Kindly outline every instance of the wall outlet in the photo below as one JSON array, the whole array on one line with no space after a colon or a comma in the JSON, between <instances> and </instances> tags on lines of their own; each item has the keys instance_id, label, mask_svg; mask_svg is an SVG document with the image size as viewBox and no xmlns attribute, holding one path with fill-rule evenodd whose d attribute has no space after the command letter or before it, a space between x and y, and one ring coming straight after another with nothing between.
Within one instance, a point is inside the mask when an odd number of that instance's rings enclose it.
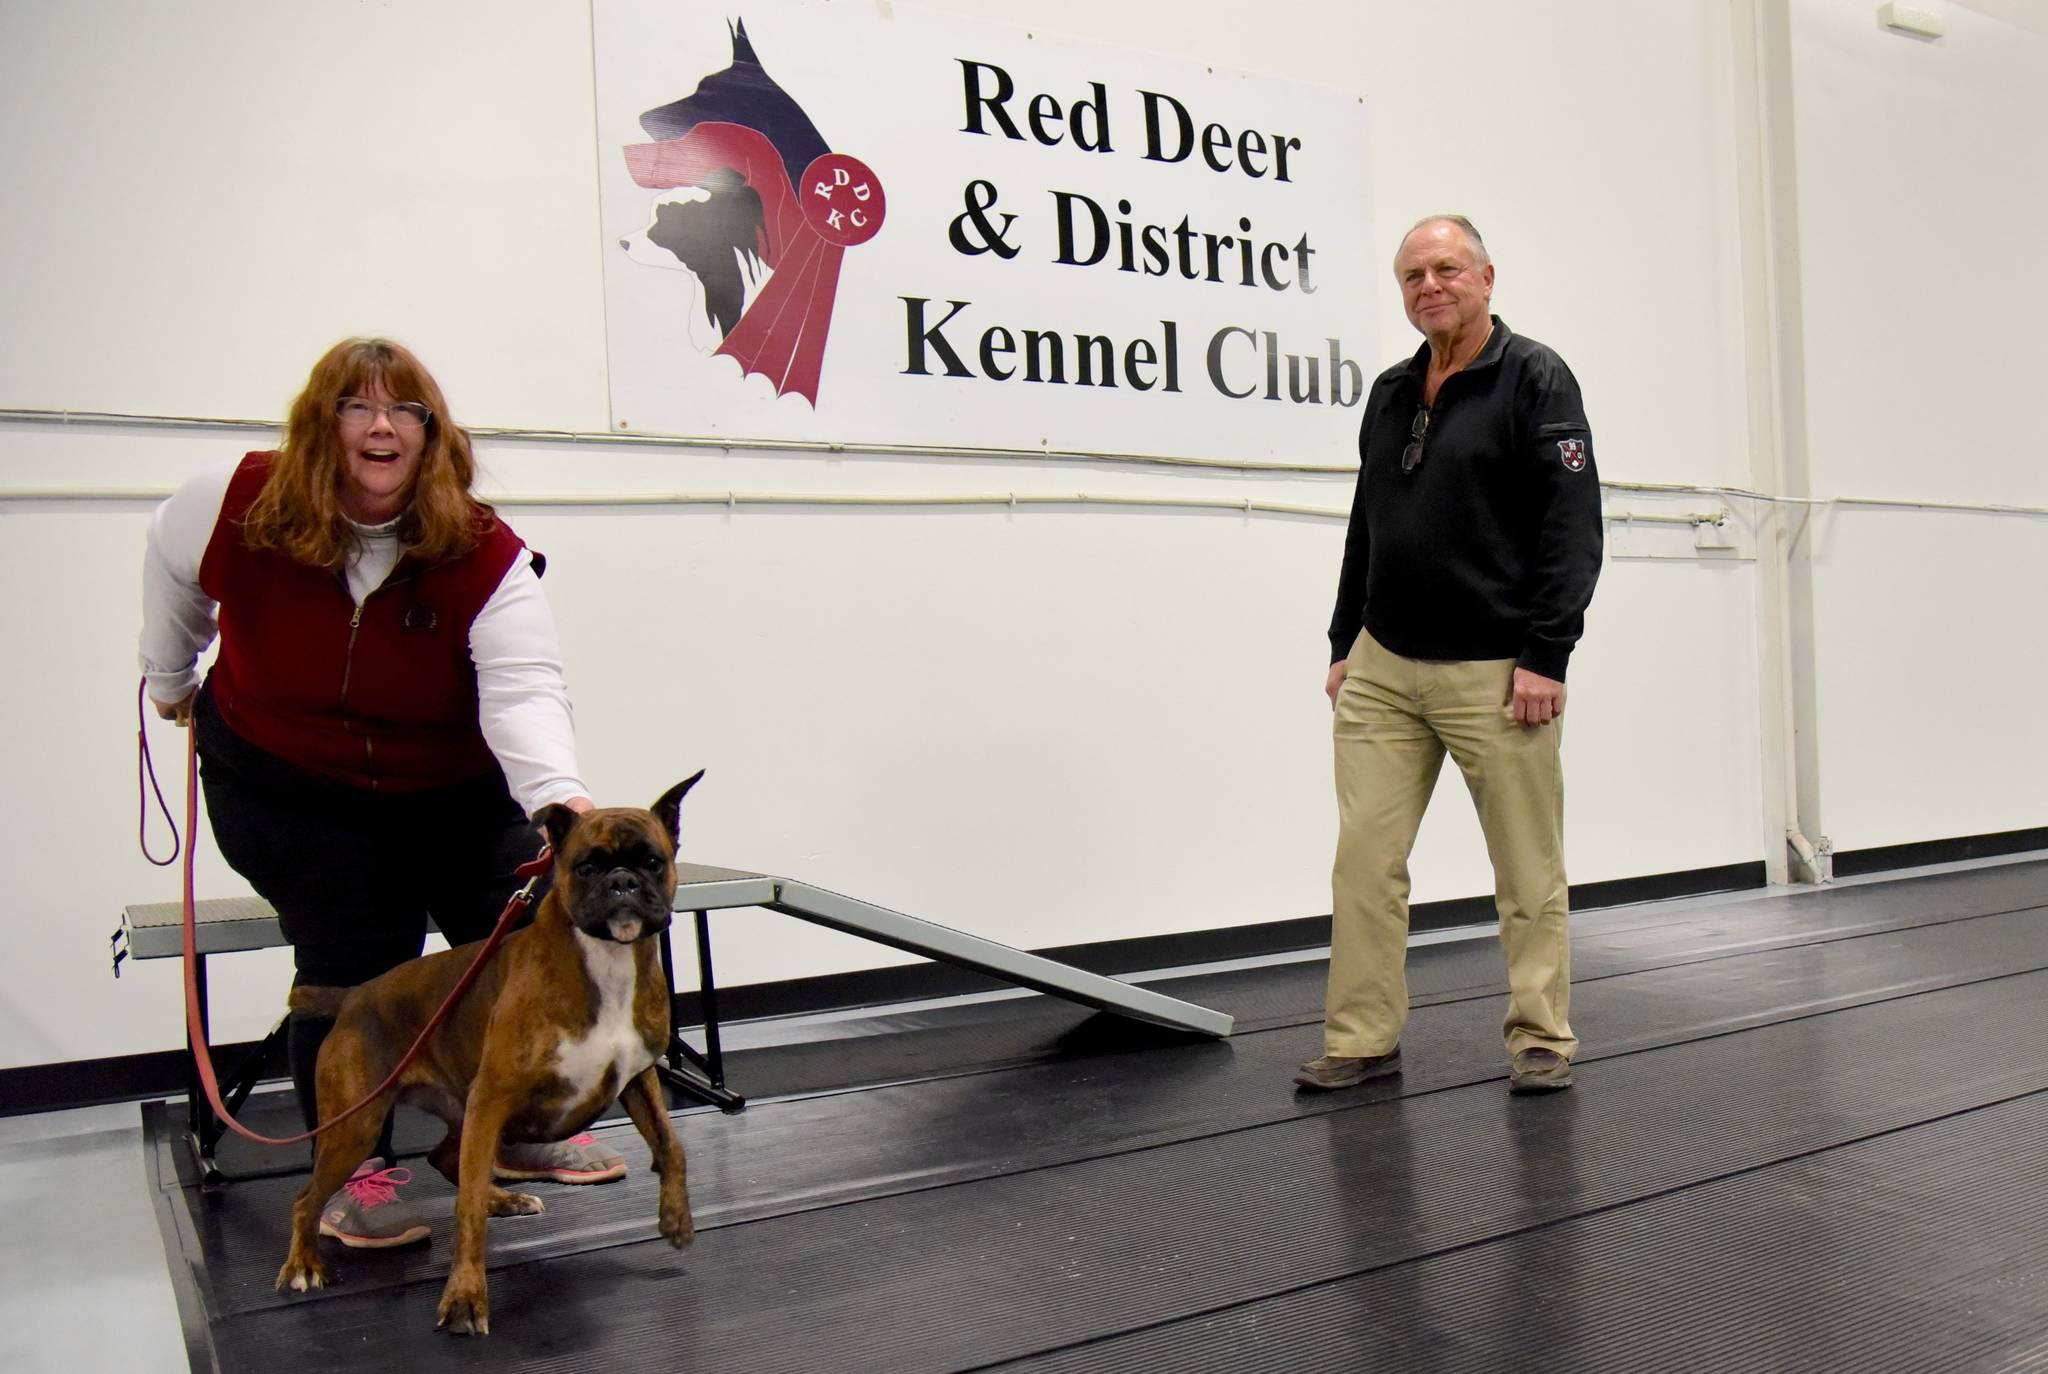
<instances>
[{"instance_id":1,"label":"wall outlet","mask_svg":"<svg viewBox=\"0 0 2048 1374\"><path fill-rule=\"evenodd\" d=\"M1725 518L1718 521L1701 520L1694 525L1694 547L1699 550L1733 550L1738 546Z\"/></svg>"}]
</instances>

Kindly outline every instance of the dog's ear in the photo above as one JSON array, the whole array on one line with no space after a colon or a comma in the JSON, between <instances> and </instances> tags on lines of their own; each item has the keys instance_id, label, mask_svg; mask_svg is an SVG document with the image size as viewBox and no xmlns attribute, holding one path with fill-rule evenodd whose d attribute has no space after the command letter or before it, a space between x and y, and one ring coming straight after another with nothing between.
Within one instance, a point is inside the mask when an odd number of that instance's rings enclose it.
<instances>
[{"instance_id":1,"label":"dog's ear","mask_svg":"<svg viewBox=\"0 0 2048 1374\"><path fill-rule=\"evenodd\" d=\"M535 825L545 832L550 846L558 855L561 851L564 841L579 819L578 812L563 804L551 804L540 809L532 818Z\"/></svg>"},{"instance_id":2,"label":"dog's ear","mask_svg":"<svg viewBox=\"0 0 2048 1374\"><path fill-rule=\"evenodd\" d=\"M682 799L705 774L701 768L697 773L677 784L661 796L649 809L655 815L670 838L673 845L679 843L679 812Z\"/></svg>"}]
</instances>

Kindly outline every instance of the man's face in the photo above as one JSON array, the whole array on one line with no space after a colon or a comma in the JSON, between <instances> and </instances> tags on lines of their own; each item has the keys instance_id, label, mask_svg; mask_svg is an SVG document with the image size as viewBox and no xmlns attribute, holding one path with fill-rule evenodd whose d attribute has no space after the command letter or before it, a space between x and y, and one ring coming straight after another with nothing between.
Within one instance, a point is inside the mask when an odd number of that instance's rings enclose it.
<instances>
[{"instance_id":1,"label":"man's face","mask_svg":"<svg viewBox=\"0 0 2048 1374\"><path fill-rule=\"evenodd\" d=\"M1407 320L1420 332L1434 340L1483 333L1487 325L1494 274L1493 264L1477 265L1472 245L1458 225L1438 220L1415 229L1401 245L1395 264L1395 275L1401 288Z\"/></svg>"}]
</instances>

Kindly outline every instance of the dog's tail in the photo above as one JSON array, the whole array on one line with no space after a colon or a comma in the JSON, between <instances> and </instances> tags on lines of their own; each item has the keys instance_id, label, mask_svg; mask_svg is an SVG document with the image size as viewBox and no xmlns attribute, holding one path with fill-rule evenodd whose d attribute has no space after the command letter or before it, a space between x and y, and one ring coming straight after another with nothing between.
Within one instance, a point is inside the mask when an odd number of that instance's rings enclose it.
<instances>
[{"instance_id":1,"label":"dog's tail","mask_svg":"<svg viewBox=\"0 0 2048 1374\"><path fill-rule=\"evenodd\" d=\"M338 1016L343 1002L352 989L302 985L292 987L288 997L288 1011L302 1017L332 1020Z\"/></svg>"}]
</instances>

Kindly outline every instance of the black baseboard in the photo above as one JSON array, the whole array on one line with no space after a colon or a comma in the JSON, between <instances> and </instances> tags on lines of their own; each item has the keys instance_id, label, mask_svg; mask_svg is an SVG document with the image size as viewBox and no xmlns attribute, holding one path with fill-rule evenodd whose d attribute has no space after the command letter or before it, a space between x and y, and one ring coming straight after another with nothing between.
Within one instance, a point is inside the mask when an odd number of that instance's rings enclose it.
<instances>
[{"instance_id":1,"label":"black baseboard","mask_svg":"<svg viewBox=\"0 0 2048 1374\"><path fill-rule=\"evenodd\" d=\"M865 1007L998 990L1009 986L1000 980L940 963L921 963L718 989L721 1021L737 1021ZM1084 970L1112 976L1320 948L1330 943L1329 915L1214 929L1046 948L1033 952ZM187 1076L183 1051L162 1051L0 1070L0 1116L44 1112L184 1093ZM1576 885L1570 889L1573 909L1582 910L1764 886L1765 866L1758 862ZM1411 929L1425 931L1491 923L1495 918L1491 896L1418 903L1411 910ZM677 996L678 1015L685 1025L702 1023L700 996L692 990ZM257 1042L214 1046L215 1062L224 1067L239 1064Z\"/></svg>"},{"instance_id":2,"label":"black baseboard","mask_svg":"<svg viewBox=\"0 0 2048 1374\"><path fill-rule=\"evenodd\" d=\"M1837 852L1833 857L1833 872L1839 878L1910 867L1969 860L2048 849L2048 826L1982 835L1901 844Z\"/></svg>"},{"instance_id":3,"label":"black baseboard","mask_svg":"<svg viewBox=\"0 0 2048 1374\"><path fill-rule=\"evenodd\" d=\"M1008 987L1001 980L940 963L922 962L786 981L742 985L717 990L721 1020L738 1021L972 994ZM1034 953L1089 972L1112 976L1322 948L1330 943L1331 917L1322 916L1038 949ZM1573 909L1582 910L1764 886L1766 867L1760 862L1576 885L1570 889ZM1411 930L1426 931L1492 923L1496 918L1491 895L1414 904L1411 910ZM678 996L679 1013L687 1025L702 1022L699 995L688 991Z\"/></svg>"},{"instance_id":4,"label":"black baseboard","mask_svg":"<svg viewBox=\"0 0 2048 1374\"><path fill-rule=\"evenodd\" d=\"M183 1050L151 1052L53 1064L0 1069L0 1117L108 1104L185 1093L188 1063ZM223 1077L261 1046L259 1041L213 1045L213 1057ZM275 1068L280 1076L285 1068L279 1063Z\"/></svg>"}]
</instances>

